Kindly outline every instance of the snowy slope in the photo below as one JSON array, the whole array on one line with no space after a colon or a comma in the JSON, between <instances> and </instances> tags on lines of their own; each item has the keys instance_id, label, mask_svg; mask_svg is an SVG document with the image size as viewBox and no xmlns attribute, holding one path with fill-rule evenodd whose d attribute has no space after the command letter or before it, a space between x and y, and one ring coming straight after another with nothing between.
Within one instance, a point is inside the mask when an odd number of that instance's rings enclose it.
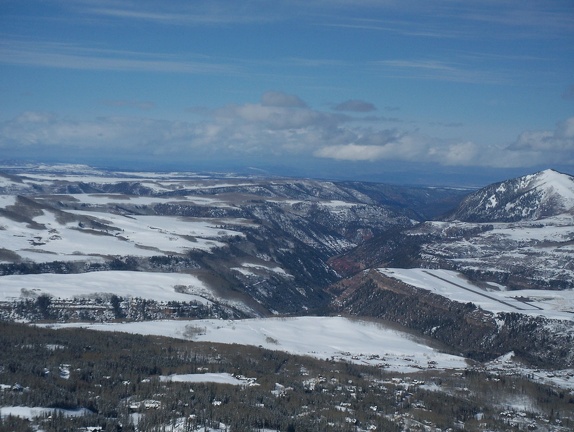
<instances>
[{"instance_id":1,"label":"snowy slope","mask_svg":"<svg viewBox=\"0 0 574 432\"><path fill-rule=\"evenodd\" d=\"M119 324L61 324L50 326L54 328L81 327L106 331L119 331L138 334L164 336L187 339L191 336L194 341L200 341L259 346L274 350L279 350L295 354L308 355L323 359L334 359L362 364L383 365L388 369L405 372L428 368L430 363L433 367L448 369L463 369L467 366L465 358L442 353L430 347L421 339L415 339L411 334L391 329L379 323L340 317L297 317L287 318L251 319L230 321L219 320L169 321L153 321Z\"/></svg>"},{"instance_id":2,"label":"snowy slope","mask_svg":"<svg viewBox=\"0 0 574 432\"><path fill-rule=\"evenodd\" d=\"M117 295L123 297L137 297L160 301L199 301L203 303L214 297L213 291L196 277L190 274L137 272L123 271L101 271L97 272L74 274L38 274L1 276L0 281L0 301L8 301L26 297L31 295L38 296L43 294L62 299L87 298L92 297L97 294ZM179 285L187 288L184 294L181 290L175 290Z\"/></svg>"},{"instance_id":3,"label":"snowy slope","mask_svg":"<svg viewBox=\"0 0 574 432\"><path fill-rule=\"evenodd\" d=\"M434 292L451 300L464 303L471 302L485 310L493 312L514 312L534 316L543 316L551 319L574 320L574 290L521 290L507 291L504 286L491 284L489 289L479 287L465 279L461 274L453 271L432 269L414 269L380 268L380 272L387 276L395 278L413 286Z\"/></svg>"},{"instance_id":4,"label":"snowy slope","mask_svg":"<svg viewBox=\"0 0 574 432\"><path fill-rule=\"evenodd\" d=\"M165 305L171 302L194 303L208 308L221 307L239 311L249 316L259 316L258 312L240 298L225 296L217 289L203 282L196 276L185 273L171 273L123 271L102 271L74 274L43 274L9 275L0 277L0 302L6 305L35 300L42 295L50 297L53 302L67 302L69 308L80 308L89 304L96 308L110 309L107 304L113 295L127 301L138 299L150 300Z\"/></svg>"},{"instance_id":5,"label":"snowy slope","mask_svg":"<svg viewBox=\"0 0 574 432\"><path fill-rule=\"evenodd\" d=\"M60 261L97 260L97 256L149 256L179 253L184 253L190 250L208 250L225 245L217 239L232 236L242 236L240 232L215 227L215 223L164 216L125 216L85 211L70 211L68 215L74 214L80 216L77 220L64 220L56 213L45 210L40 214L21 221L0 216L0 246L15 253L23 259L39 262ZM15 202L15 196L0 196L0 210L8 208ZM97 228L82 225L78 220L92 220L102 225ZM31 225L30 220L36 224Z\"/></svg>"},{"instance_id":6,"label":"snowy slope","mask_svg":"<svg viewBox=\"0 0 574 432\"><path fill-rule=\"evenodd\" d=\"M551 170L546 170L537 173L509 180L486 187L468 196L450 217L451 220L455 220L471 222L507 222L523 220L534 220L564 214L574 214L574 177Z\"/></svg>"},{"instance_id":7,"label":"snowy slope","mask_svg":"<svg viewBox=\"0 0 574 432\"><path fill-rule=\"evenodd\" d=\"M427 241L421 247L421 257L427 262L419 267L441 267L453 269L478 277L482 274L485 280L497 281L507 284L510 289L537 288L574 288L574 262L572 258L574 250L574 215L563 214L561 215L532 221L477 223L455 221L451 222L426 222L408 233L413 236L432 236L432 241Z\"/></svg>"}]
</instances>

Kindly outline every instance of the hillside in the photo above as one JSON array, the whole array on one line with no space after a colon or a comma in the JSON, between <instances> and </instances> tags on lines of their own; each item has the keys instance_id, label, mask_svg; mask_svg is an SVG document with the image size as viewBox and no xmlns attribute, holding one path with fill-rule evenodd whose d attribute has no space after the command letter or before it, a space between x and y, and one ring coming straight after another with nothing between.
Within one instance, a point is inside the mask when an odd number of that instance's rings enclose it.
<instances>
[{"instance_id":1,"label":"hillside","mask_svg":"<svg viewBox=\"0 0 574 432\"><path fill-rule=\"evenodd\" d=\"M469 195L447 219L466 222L510 222L540 220L565 214L574 215L574 177L550 169L544 171L494 184Z\"/></svg>"},{"instance_id":2,"label":"hillside","mask_svg":"<svg viewBox=\"0 0 574 432\"><path fill-rule=\"evenodd\" d=\"M0 182L0 272L3 276L51 273L87 275L96 272L134 272L131 277L143 285L157 272L191 275L198 283L167 282L172 295L170 310L179 316L204 317L207 312L194 303L198 294L204 303L212 304L210 315L237 317L319 310L327 304L330 296L322 289L339 278L326 262L331 257L350 250L367 240L392 229L409 227L423 219L420 209L436 195L438 203L431 208L433 212L461 198L461 192L444 189L405 188L359 183L336 183L316 180L246 177L185 173L136 173L110 172L75 165L54 167L40 166L9 169ZM116 294L124 310L119 315L140 317L126 301L135 296L111 286L109 278L100 278L97 284L89 282L89 277L78 276L75 283L92 286L105 300ZM148 290L139 290L148 300L144 317L169 317L161 303ZM10 292L9 298L32 301L40 295L59 297L59 293L45 285L25 297L18 292ZM75 296L64 296L61 306L52 303L53 316L66 316L67 302ZM38 311L31 306L24 308L29 316L37 316ZM82 316L97 316L97 308L84 311ZM55 286L66 284L64 276Z\"/></svg>"},{"instance_id":3,"label":"hillside","mask_svg":"<svg viewBox=\"0 0 574 432\"><path fill-rule=\"evenodd\" d=\"M574 313L574 296L555 297L556 305L552 307L539 302L534 293L516 292L506 297L448 274L428 270L416 269L423 272L414 278L412 274L396 269L379 269L360 273L331 286L330 290L335 296L331 305L332 311L360 316L368 316L390 321L429 336L472 359L479 361L489 361L511 351L523 361L538 367L574 368L574 325L571 318ZM548 294L540 294L541 299L547 299ZM487 307L484 303L485 299L491 301Z\"/></svg>"},{"instance_id":4,"label":"hillside","mask_svg":"<svg viewBox=\"0 0 574 432\"><path fill-rule=\"evenodd\" d=\"M460 271L473 280L499 283L510 289L574 289L574 261L572 257L572 246L574 242L574 177L548 170L531 175L488 186L471 194L463 200L457 208L446 217L432 221L426 221L411 227L390 230L359 245L355 248L331 259L331 264L340 274L349 275L362 269L376 267L413 267L440 268Z\"/></svg>"},{"instance_id":5,"label":"hillside","mask_svg":"<svg viewBox=\"0 0 574 432\"><path fill-rule=\"evenodd\" d=\"M549 170L494 185L473 192L443 188L400 187L370 183L251 177L217 174L109 172L78 165L51 166L5 167L0 183L0 318L5 324L16 321L52 327L46 334L31 326L32 335L18 326L27 342L12 347L5 337L6 355L33 358L31 366L3 359L1 375L19 382L1 384L2 416L27 414L35 428L60 431L64 426L90 427L97 423L113 429L121 421L126 430L198 430L202 429L265 430L376 430L431 428L500 429L511 424L543 430L567 430L574 420L553 410L567 406L574 396L574 284L574 226L572 177ZM114 339L132 347L134 341L148 344L158 364L144 367L123 348L104 354L106 341ZM183 407L164 391L196 395L195 403ZM214 403L251 412L251 419L238 419ZM436 392L449 400L447 413L436 404ZM519 385L521 402L505 404ZM79 327L115 333L109 339ZM172 354L175 347L196 369ZM95 387L103 399L89 402ZM34 420L49 412L56 421ZM12 430L23 426L9 416ZM73 411L80 419L63 420ZM101 368L122 372L103 375ZM136 334L153 335L155 339L142 339ZM248 380L243 373L258 373ZM548 429L549 420L558 426Z\"/></svg>"},{"instance_id":6,"label":"hillside","mask_svg":"<svg viewBox=\"0 0 574 432\"><path fill-rule=\"evenodd\" d=\"M491 359L511 350L525 361L541 366L574 367L573 328L574 306L571 293L574 289L574 212L574 177L548 170L539 173L488 186L469 195L449 217L387 232L369 240L350 251L329 260L332 267L348 278L329 286L329 292L335 296L330 308L333 312L382 318L429 335L472 358L479 360Z\"/></svg>"},{"instance_id":7,"label":"hillside","mask_svg":"<svg viewBox=\"0 0 574 432\"><path fill-rule=\"evenodd\" d=\"M0 363L8 365L0 378L0 429L19 432L104 431L141 432L166 431L176 432L261 431L386 431L463 429L467 431L507 430L511 424L524 429L560 432L571 430L574 421L568 413L571 406L566 388L551 383L560 381L539 371L509 369L509 355L485 365L456 371L436 369L431 356L427 367L409 372L386 369L384 356L372 357L370 366L354 360L342 362L288 354L279 350L239 345L241 337L232 345L117 332L105 333L81 329L57 330L0 322ZM376 334L380 324L358 322L348 328L340 325L346 320L339 318L323 322L323 329L335 336L338 330L365 330L365 336ZM293 319L285 330L313 331L314 324L303 324L307 319ZM403 351L405 359L427 362L427 358ZM372 342L358 338L357 345L370 346ZM416 349L419 341L405 341L405 345ZM270 330L282 330L280 321ZM295 343L301 346L306 342L300 338ZM386 329L378 335L394 333ZM537 377L536 382L527 377L533 374ZM285 341L279 335L277 344ZM385 351L395 351L394 345Z\"/></svg>"}]
</instances>

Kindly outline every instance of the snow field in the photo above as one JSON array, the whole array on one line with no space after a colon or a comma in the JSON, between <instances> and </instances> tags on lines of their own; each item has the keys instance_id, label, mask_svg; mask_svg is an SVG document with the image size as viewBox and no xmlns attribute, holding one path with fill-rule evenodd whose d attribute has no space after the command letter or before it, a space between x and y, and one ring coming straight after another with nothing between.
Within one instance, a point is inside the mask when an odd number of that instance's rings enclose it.
<instances>
[{"instance_id":1,"label":"snow field","mask_svg":"<svg viewBox=\"0 0 574 432\"><path fill-rule=\"evenodd\" d=\"M137 334L163 336L187 339L190 332L186 331L189 326L196 330L192 340L197 341L257 346L273 350L279 350L298 355L307 355L322 359L327 359L382 366L389 370L406 373L428 368L429 364L439 369L463 369L467 366L465 358L442 353L426 345L423 340L416 340L409 334L387 328L380 324L371 321L353 320L342 317L296 317L292 318L266 318L229 321L219 320L167 321L153 321L111 324L52 324L51 328L80 327L105 331L118 331Z\"/></svg>"},{"instance_id":2,"label":"snow field","mask_svg":"<svg viewBox=\"0 0 574 432\"><path fill-rule=\"evenodd\" d=\"M551 185L549 188L549 194L553 193L562 197L564 201L562 204L564 208L574 207L574 181L572 177L565 175L553 170L546 170L539 174L538 180L535 185L541 188L547 185Z\"/></svg>"},{"instance_id":3,"label":"snow field","mask_svg":"<svg viewBox=\"0 0 574 432\"><path fill-rule=\"evenodd\" d=\"M46 229L29 228L28 224L16 222L7 218L0 219L0 247L16 252L21 258L37 262L85 260L87 256L93 262L94 257L114 255L147 257L162 254L171 254L184 253L189 250L200 250L209 251L225 244L217 239L232 236L243 236L241 232L215 227L215 223L197 219L160 216L124 216L107 213L84 211L74 211L69 213L91 217L117 229L96 231L83 229L75 222L63 224L58 221L54 213L45 211L42 215L35 217L34 221L44 225ZM1 197L0 206L11 205L13 197ZM230 223L243 221L230 220Z\"/></svg>"},{"instance_id":4,"label":"snow field","mask_svg":"<svg viewBox=\"0 0 574 432\"><path fill-rule=\"evenodd\" d=\"M244 379L239 379L228 373L205 373L201 374L178 374L166 376L160 376L160 381L167 382L201 383L207 383L205 382L213 383L235 385L249 385L248 381Z\"/></svg>"},{"instance_id":5,"label":"snow field","mask_svg":"<svg viewBox=\"0 0 574 432\"><path fill-rule=\"evenodd\" d=\"M436 293L454 301L465 303L471 302L485 310L496 313L501 312L516 312L536 316L540 315L551 319L574 320L574 290L518 290L508 291L499 285L493 285L493 290L486 290L470 283L457 272L447 270L419 269L379 268L380 273L399 280L410 285Z\"/></svg>"},{"instance_id":6,"label":"snow field","mask_svg":"<svg viewBox=\"0 0 574 432\"><path fill-rule=\"evenodd\" d=\"M92 205L106 205L111 203L118 204L126 203L132 205L139 205L146 206L160 204L178 203L179 202L186 204L205 205L229 207L232 206L222 200L210 197L190 196L185 196L174 198L166 198L150 196L130 196L122 194L70 194L69 196L73 197L77 203Z\"/></svg>"},{"instance_id":7,"label":"snow field","mask_svg":"<svg viewBox=\"0 0 574 432\"><path fill-rule=\"evenodd\" d=\"M123 298L136 297L166 302L171 301L180 301L184 302L197 301L207 305L212 302L207 299L215 297L210 288L193 275L178 273L162 273L119 271L103 271L79 274L41 274L0 276L0 301L10 301L18 299L32 291L35 295L47 294L56 298L67 299L90 297L96 294L114 294ZM182 293L175 290L178 285L187 287L187 293Z\"/></svg>"},{"instance_id":8,"label":"snow field","mask_svg":"<svg viewBox=\"0 0 574 432\"><path fill-rule=\"evenodd\" d=\"M8 406L4 407L0 407L0 417L5 418L3 417L13 416L22 418L31 419L47 415L60 414L64 416L83 416L91 413L89 410L84 408L76 410L67 410L55 408L34 407L18 406Z\"/></svg>"}]
</instances>

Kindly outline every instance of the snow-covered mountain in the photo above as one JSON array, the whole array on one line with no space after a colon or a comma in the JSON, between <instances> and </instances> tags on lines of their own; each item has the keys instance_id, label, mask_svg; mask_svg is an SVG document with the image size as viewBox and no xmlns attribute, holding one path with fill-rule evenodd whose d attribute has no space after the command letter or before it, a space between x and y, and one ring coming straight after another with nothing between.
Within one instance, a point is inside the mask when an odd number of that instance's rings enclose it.
<instances>
[{"instance_id":1,"label":"snow-covered mountain","mask_svg":"<svg viewBox=\"0 0 574 432\"><path fill-rule=\"evenodd\" d=\"M477 191L466 198L448 219L469 222L512 222L524 220L536 220L563 214L574 214L574 177L549 169L537 173L493 184Z\"/></svg>"},{"instance_id":2,"label":"snow-covered mountain","mask_svg":"<svg viewBox=\"0 0 574 432\"><path fill-rule=\"evenodd\" d=\"M574 263L572 259L572 245L574 241L574 177L550 169L536 173L488 186L467 196L453 212L442 220L427 221L399 232L387 232L332 260L332 264L339 273L349 275L358 270L375 267L440 268L460 271L474 279L504 284L509 289L574 289Z\"/></svg>"},{"instance_id":3,"label":"snow-covered mountain","mask_svg":"<svg viewBox=\"0 0 574 432\"><path fill-rule=\"evenodd\" d=\"M383 318L433 336L458 350L466 351L470 357L495 356L506 350L513 350L529 361L543 365L574 364L574 349L563 350L574 334L572 303L566 300L574 288L574 263L572 256L574 241L574 177L551 170L541 172L488 186L468 196L448 218L426 222L398 231L388 231L331 260L331 264L339 273L350 277L328 287L335 296L331 306L338 312ZM545 314L543 305L537 303L536 298L552 299L564 319L558 321ZM398 267L389 278L374 269L383 267ZM495 301L507 309L490 309L483 301ZM447 274L456 275L449 280Z\"/></svg>"},{"instance_id":4,"label":"snow-covered mountain","mask_svg":"<svg viewBox=\"0 0 574 432\"><path fill-rule=\"evenodd\" d=\"M88 281L88 273L134 272L145 281L154 279L148 272L188 273L202 280L207 290L198 290L198 284L162 280L175 300L182 295L190 301L198 294L207 302L217 303L225 309L235 308L233 315L300 311L323 307L327 299L322 288L338 279L337 274L327 265L327 260L384 231L410 226L424 219L424 211L436 213L461 199L465 191L433 188L411 188L359 183L339 183L304 179L265 178L218 174L102 171L79 165L50 167L40 166L0 167L0 225L0 276L6 285L9 279L2 276L53 273L63 276L56 285ZM86 283L108 298L113 294L122 298L134 298L135 294L97 277L97 283ZM42 291L34 280L36 296L43 294L65 298L47 288ZM21 298L19 280L11 297ZM146 299L161 302L170 300L146 294ZM201 305L193 304L189 312L197 312ZM131 316L126 302L122 315ZM232 306L238 301L249 304L239 307ZM74 297L72 292L61 306ZM133 278L134 273L122 273Z\"/></svg>"},{"instance_id":5,"label":"snow-covered mountain","mask_svg":"<svg viewBox=\"0 0 574 432\"><path fill-rule=\"evenodd\" d=\"M547 400L549 394L567 404L566 390L574 390L574 210L574 178L550 170L483 188L458 205L469 191L441 188L403 187L370 183L248 177L222 174L109 172L78 165L0 167L0 251L0 321L45 322L49 327L78 326L121 332L161 335L195 341L178 352L169 341L169 362L147 356L151 377L158 376L162 386L170 385L161 378L177 370L171 359L181 356L184 370L216 370L232 385L241 380L229 372L257 376L257 393L225 392L225 398L249 399L247 406L224 402L224 409L251 413L264 407L275 414L277 401L306 401L301 417L312 418L311 405L325 418L339 419L343 430L366 430L367 421L349 423L360 409L348 402L336 404L334 396L361 403L366 419L397 419L396 406L412 407L425 423L409 414L407 426L432 428L436 413L447 405L446 417L452 416L453 394L463 401L461 413L477 424L457 422L457 429L485 430L484 419L499 413L506 426L517 417L532 429L551 418L540 417L539 406L562 415L568 409ZM94 384L100 396L105 387L137 410L139 398L123 390L148 394L158 386L123 353L149 352L131 350L143 340L122 338L113 344L85 331L63 338L54 332L54 344L35 328L33 340L12 324L0 332L20 342L3 344L17 349L4 354L4 365L22 357L27 367L1 375L0 394L10 413L34 394L56 407L61 396L46 398L46 388L61 389L62 378L70 390L83 389L85 397L75 394L68 400L92 400ZM515 394L539 401L531 416L524 413L513 417L501 410ZM286 352L328 360L320 371L301 357L289 361ZM215 374L169 375L203 380ZM332 418L315 400L335 408ZM456 207L452 219L435 217ZM216 407L210 385L206 405ZM396 378L397 373L417 377L413 382ZM196 387L192 406L197 410L200 391ZM182 400L171 388L160 394ZM117 360L109 361L106 352L118 351ZM144 413L134 412L129 417L143 419ZM553 431L572 430L570 423ZM425 398L413 391L416 382ZM159 353L157 338L152 352ZM386 403L384 411L373 404ZM475 408L467 403L469 393ZM181 390L189 396L189 385Z\"/></svg>"},{"instance_id":6,"label":"snow-covered mountain","mask_svg":"<svg viewBox=\"0 0 574 432\"><path fill-rule=\"evenodd\" d=\"M498 345L483 345L480 351L468 354L477 360L503 354L513 337L500 336L496 316L476 310L475 299L464 302L449 298L454 283L426 301L419 288L388 293L389 277L383 278L373 269L384 267L452 270L491 290L571 290L574 286L574 263L571 258L574 241L574 178L549 170L489 186L469 196L457 207L468 191L301 179L243 177L225 174L107 172L76 166L8 168L0 178L0 313L7 319L41 320L143 320L173 318L241 318L274 314L341 313L362 314L385 318L437 338L460 351L492 336ZM517 308L523 318L507 322L542 326L544 318L528 316ZM476 339L469 338L463 320L476 320ZM574 351L554 356L552 362L574 362ZM456 207L450 219L432 220L438 214ZM432 330L443 320L445 334ZM547 361L542 347L536 362ZM452 322L461 331L452 337ZM457 312L439 318L444 309ZM472 342L469 346L457 344L459 339ZM559 313L571 314L570 305ZM515 304L503 298L498 304ZM537 337L552 337L541 331ZM536 314L546 309L538 305ZM522 344L531 339L519 337ZM355 275L350 281L341 278Z\"/></svg>"}]
</instances>

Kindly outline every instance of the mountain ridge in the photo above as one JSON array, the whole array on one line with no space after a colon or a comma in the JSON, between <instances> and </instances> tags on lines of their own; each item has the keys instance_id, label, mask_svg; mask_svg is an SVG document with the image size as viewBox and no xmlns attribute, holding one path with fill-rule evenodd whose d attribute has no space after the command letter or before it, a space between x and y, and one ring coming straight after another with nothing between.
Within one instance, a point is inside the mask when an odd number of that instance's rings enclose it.
<instances>
[{"instance_id":1,"label":"mountain ridge","mask_svg":"<svg viewBox=\"0 0 574 432\"><path fill-rule=\"evenodd\" d=\"M467 196L451 214L447 215L446 220L468 222L514 222L522 220L538 220L562 214L574 214L574 177L551 169L547 169L536 173L503 181L489 185Z\"/></svg>"},{"instance_id":2,"label":"mountain ridge","mask_svg":"<svg viewBox=\"0 0 574 432\"><path fill-rule=\"evenodd\" d=\"M458 302L436 291L425 304L420 289L393 291L394 284L372 272L380 268L443 269L462 276L483 290L566 290L574 287L574 264L572 257L574 216L568 213L574 205L574 178L551 169L490 185L463 198L467 191L435 188L396 187L383 184L271 178L209 177L180 174L106 172L101 175L72 166L74 173L14 171L0 180L0 274L5 285L13 284L4 305L5 317L29 320L99 320L120 319L141 320L179 318L241 318L253 316L341 313L384 318L431 336L442 337L443 342L469 353L472 346L455 345L458 339L489 341L489 334L496 334L500 345L480 348L491 357L505 353L511 339L499 336L496 315L482 315L472 301ZM74 281L91 272L84 280L96 278L95 292L59 299L64 279ZM173 274L160 285L171 297L161 297L150 287L142 299L133 296L131 281L141 278L140 289L159 274ZM520 313L508 323L521 335L530 324L542 328L546 321ZM15 275L54 273L63 279L44 288L32 277L28 286ZM131 282L121 288L108 277L122 275ZM467 319L474 323L475 340L465 333ZM433 217L443 209L457 207L450 217ZM452 313L443 322L439 316L442 303ZM565 314L574 313L574 304L559 304ZM425 323L413 315L424 309ZM389 301L397 305L393 313L387 311ZM543 346L537 361L544 363ZM414 316L410 322L400 320L405 316ZM444 329L436 334L437 321ZM354 277L346 286L341 280ZM483 358L479 352L471 354L477 359ZM517 293L527 299L534 295Z\"/></svg>"}]
</instances>

